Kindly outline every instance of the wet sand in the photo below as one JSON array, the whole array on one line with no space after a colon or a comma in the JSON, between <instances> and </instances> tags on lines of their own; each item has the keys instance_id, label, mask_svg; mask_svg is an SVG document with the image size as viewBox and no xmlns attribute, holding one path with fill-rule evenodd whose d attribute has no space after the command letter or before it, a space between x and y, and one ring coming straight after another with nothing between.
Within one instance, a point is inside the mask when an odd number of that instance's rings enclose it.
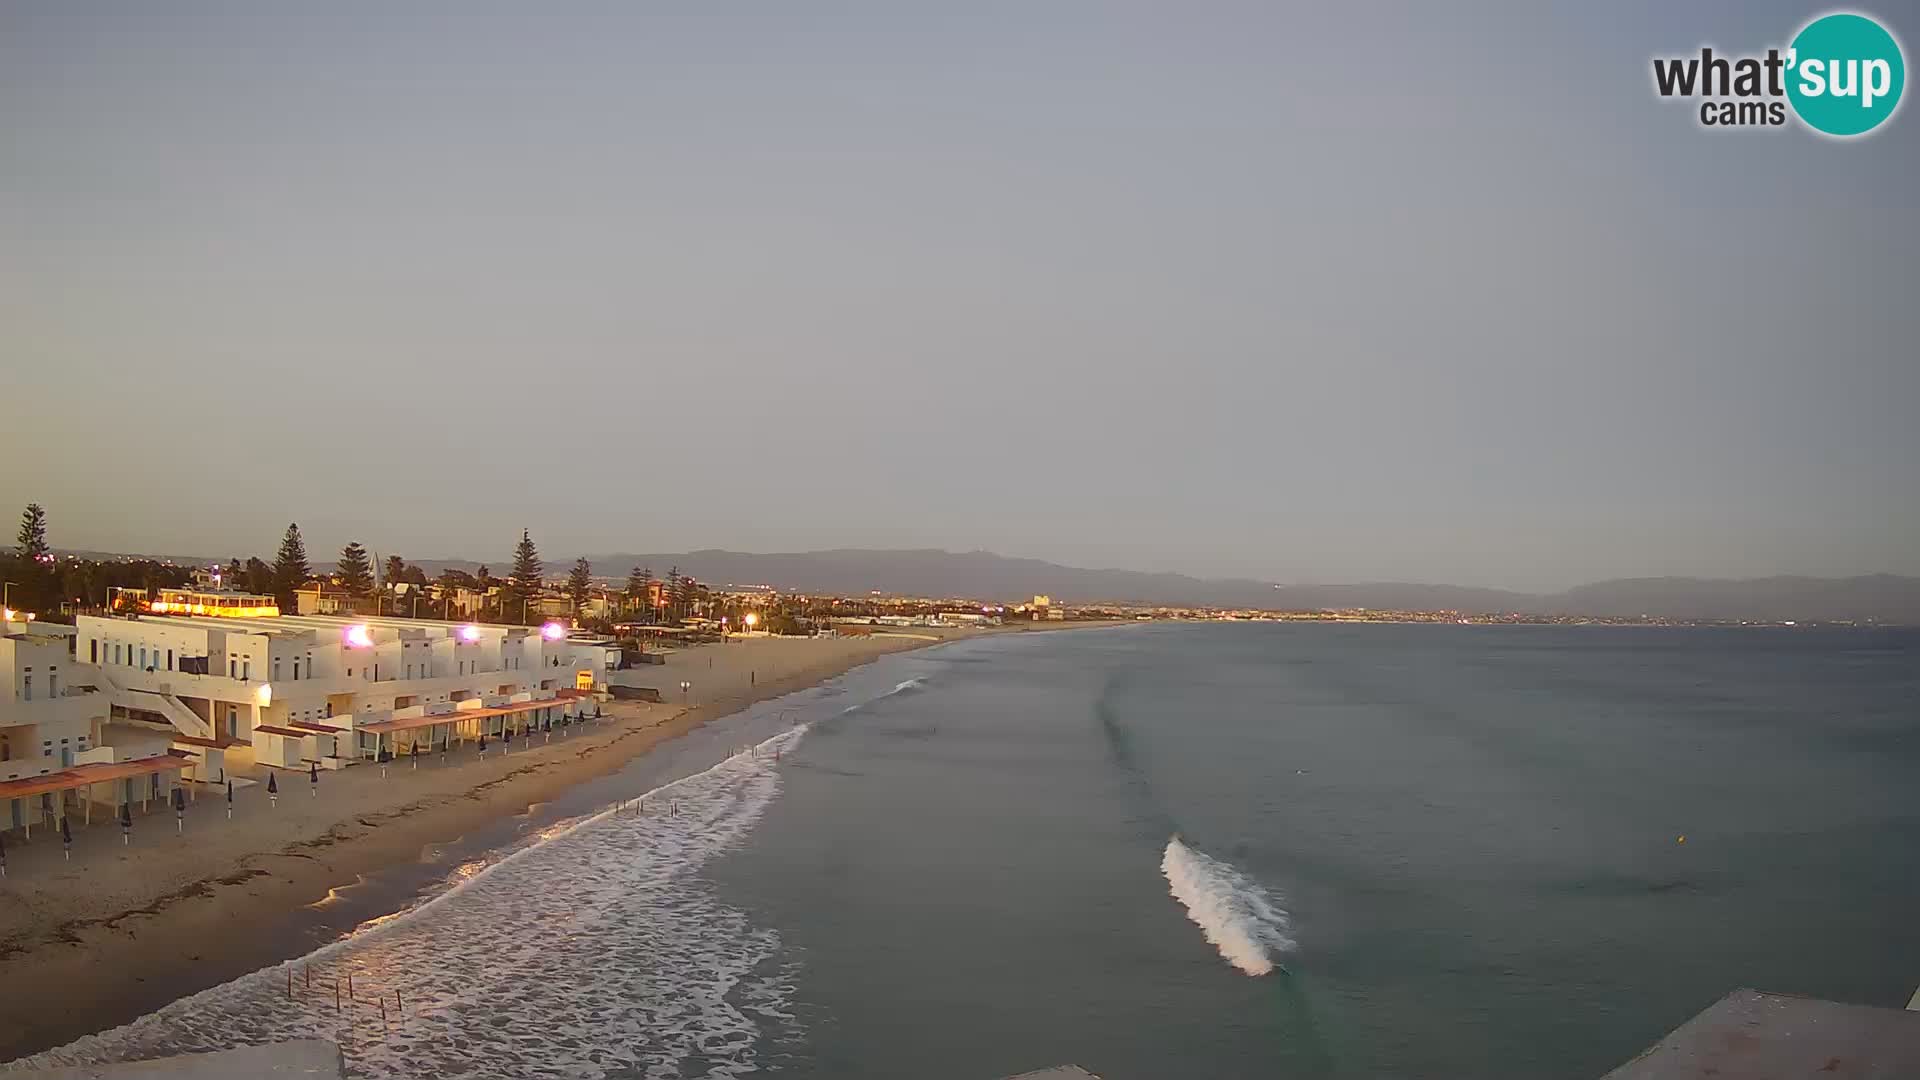
<instances>
[{"instance_id":1,"label":"wet sand","mask_svg":"<svg viewBox=\"0 0 1920 1080\"><path fill-rule=\"evenodd\" d=\"M72 861L64 860L57 834L36 832L33 843L8 846L8 878L0 884L0 984L12 990L0 1015L0 1062L130 1021L159 1005L309 950L315 943L293 917L381 869L409 862L624 765L661 743L760 700L806 688L883 655L982 633L1063 628L1045 624L992 631L912 630L856 638L758 639L674 651L666 664L620 673L619 682L660 688L668 703L610 702L606 719L504 755L494 743L483 760L471 744L443 760L427 755L415 769L404 759L387 770L368 763L321 775L317 789L299 774L280 773L277 805L270 804L262 769L246 770L264 782L237 791L230 821L222 789L201 789L178 833L171 808L156 803L146 815L136 812L131 844L124 844L116 823L103 820L75 831ZM674 701L682 679L693 683L689 705Z\"/></svg>"}]
</instances>

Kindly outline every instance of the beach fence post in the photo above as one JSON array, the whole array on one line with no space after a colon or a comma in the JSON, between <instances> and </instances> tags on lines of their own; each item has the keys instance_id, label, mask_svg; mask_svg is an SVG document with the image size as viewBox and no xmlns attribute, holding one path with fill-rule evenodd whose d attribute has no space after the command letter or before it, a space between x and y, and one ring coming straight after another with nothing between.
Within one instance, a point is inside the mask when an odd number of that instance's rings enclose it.
<instances>
[{"instance_id":1,"label":"beach fence post","mask_svg":"<svg viewBox=\"0 0 1920 1080\"><path fill-rule=\"evenodd\" d=\"M347 997L349 1001L358 1001L354 994L353 984L351 974L349 973L346 978Z\"/></svg>"},{"instance_id":2,"label":"beach fence post","mask_svg":"<svg viewBox=\"0 0 1920 1080\"><path fill-rule=\"evenodd\" d=\"M288 968L286 974L286 996L290 1001L293 997L293 974L291 968Z\"/></svg>"},{"instance_id":3,"label":"beach fence post","mask_svg":"<svg viewBox=\"0 0 1920 1080\"><path fill-rule=\"evenodd\" d=\"M336 1008L336 1013L341 1012L341 993L339 979L336 977L334 981L334 989Z\"/></svg>"},{"instance_id":4,"label":"beach fence post","mask_svg":"<svg viewBox=\"0 0 1920 1080\"><path fill-rule=\"evenodd\" d=\"M304 972L305 986L310 988L312 983L312 977L311 964L304 965Z\"/></svg>"}]
</instances>

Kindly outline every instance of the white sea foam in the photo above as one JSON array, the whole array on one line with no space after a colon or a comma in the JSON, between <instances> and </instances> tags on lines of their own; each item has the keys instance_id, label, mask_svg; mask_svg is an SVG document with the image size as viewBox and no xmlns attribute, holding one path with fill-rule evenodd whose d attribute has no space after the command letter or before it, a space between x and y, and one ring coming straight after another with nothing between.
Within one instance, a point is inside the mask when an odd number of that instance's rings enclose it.
<instances>
[{"instance_id":1,"label":"white sea foam","mask_svg":"<svg viewBox=\"0 0 1920 1080\"><path fill-rule=\"evenodd\" d=\"M780 789L773 750L791 750L807 729L800 725L701 773L650 791L640 813L637 800L561 827L487 865L462 868L466 879L407 912L374 923L299 960L267 968L169 1005L132 1023L5 1066L11 1068L104 1063L304 1037L336 1041L355 1076L730 1077L756 1071L764 1042L794 1028L789 1002L794 973L778 961L779 937L721 901L698 873L711 858L741 841ZM355 998L335 1005L334 984L350 976Z\"/></svg>"},{"instance_id":2,"label":"white sea foam","mask_svg":"<svg viewBox=\"0 0 1920 1080\"><path fill-rule=\"evenodd\" d=\"M1171 894L1185 906L1190 918L1230 964L1252 977L1270 973L1275 965L1275 955L1294 948L1288 915L1262 886L1231 865L1189 847L1176 836L1169 840L1160 868L1169 881Z\"/></svg>"},{"instance_id":3,"label":"white sea foam","mask_svg":"<svg viewBox=\"0 0 1920 1080\"><path fill-rule=\"evenodd\" d=\"M918 676L903 681L895 685L892 689L878 695L872 699L851 705L842 710L842 715L849 714L873 704L878 701L898 694L917 689L924 685L925 676Z\"/></svg>"}]
</instances>

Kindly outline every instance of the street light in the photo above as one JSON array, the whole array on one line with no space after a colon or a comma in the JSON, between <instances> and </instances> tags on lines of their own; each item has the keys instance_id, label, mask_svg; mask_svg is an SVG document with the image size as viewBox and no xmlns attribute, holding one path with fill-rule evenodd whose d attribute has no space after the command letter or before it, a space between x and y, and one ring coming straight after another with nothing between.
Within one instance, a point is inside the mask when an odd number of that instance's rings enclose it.
<instances>
[{"instance_id":1,"label":"street light","mask_svg":"<svg viewBox=\"0 0 1920 1080\"><path fill-rule=\"evenodd\" d=\"M758 618L756 613L750 612L744 616L745 623L750 633L757 624Z\"/></svg>"}]
</instances>

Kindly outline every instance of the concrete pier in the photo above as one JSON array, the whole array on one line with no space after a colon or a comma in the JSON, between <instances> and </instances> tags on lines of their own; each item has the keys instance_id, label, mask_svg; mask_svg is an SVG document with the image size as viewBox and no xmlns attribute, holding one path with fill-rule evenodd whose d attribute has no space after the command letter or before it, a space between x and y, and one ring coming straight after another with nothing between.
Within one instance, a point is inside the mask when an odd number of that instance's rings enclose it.
<instances>
[{"instance_id":1,"label":"concrete pier","mask_svg":"<svg viewBox=\"0 0 1920 1080\"><path fill-rule=\"evenodd\" d=\"M1733 992L1680 1027L1633 1060L1607 1074L1604 1080L1672 1080L1711 1077L1721 1080L1767 1080L1790 1077L1818 1077L1822 1080L1892 1080L1920 1076L1920 1011L1856 1005L1742 989Z\"/></svg>"}]
</instances>

